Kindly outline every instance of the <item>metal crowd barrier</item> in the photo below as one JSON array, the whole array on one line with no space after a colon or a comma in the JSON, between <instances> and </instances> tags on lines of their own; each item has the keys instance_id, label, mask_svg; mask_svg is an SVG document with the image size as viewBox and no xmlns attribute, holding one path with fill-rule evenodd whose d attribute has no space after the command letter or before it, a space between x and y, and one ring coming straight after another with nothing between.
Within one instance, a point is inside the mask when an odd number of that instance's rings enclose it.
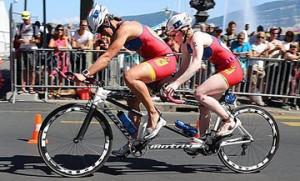
<instances>
[{"instance_id":1,"label":"metal crowd barrier","mask_svg":"<svg viewBox=\"0 0 300 181\"><path fill-rule=\"evenodd\" d=\"M89 67L103 51L99 51L61 50L60 58L57 57L57 53L52 49L38 49L27 51L19 50L13 65L14 68L12 82L14 95L11 102L15 102L15 97L22 86L22 80L25 81L25 86L28 90L31 86L36 91L45 93L41 99L47 101L49 90L61 88L64 89L79 89L85 86L75 84L65 80L61 80L52 67L59 65L68 71L75 72L80 72L87 67ZM296 71L300 68L299 61L290 61L282 59L251 58L246 60L246 68L244 72L244 81L230 90L237 95L246 96L261 96L268 97L291 98L297 101L300 97L300 82L299 75ZM112 60L107 68L96 74L96 78L105 82L106 88L120 90L127 89L123 79L123 73L131 67L136 65L143 60L136 54L132 54L122 51ZM206 71L199 70L191 79L181 86L177 92L180 94L193 94L195 88L208 78L211 75L215 73L215 68L209 62L205 61L206 65ZM52 80L48 77L53 73L56 79ZM31 75L35 79L30 87ZM178 67L181 61L181 54L178 54L179 58Z\"/></svg>"}]
</instances>

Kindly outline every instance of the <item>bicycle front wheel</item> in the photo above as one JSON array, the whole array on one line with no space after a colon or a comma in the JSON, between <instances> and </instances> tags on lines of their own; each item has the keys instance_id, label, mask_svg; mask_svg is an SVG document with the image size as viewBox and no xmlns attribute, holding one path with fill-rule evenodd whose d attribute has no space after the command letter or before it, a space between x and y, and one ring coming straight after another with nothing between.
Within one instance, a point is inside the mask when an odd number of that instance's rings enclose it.
<instances>
[{"instance_id":1,"label":"bicycle front wheel","mask_svg":"<svg viewBox=\"0 0 300 181\"><path fill-rule=\"evenodd\" d=\"M90 175L101 167L106 161L110 155L112 144L112 132L109 123L102 113L96 110L94 111L91 122L82 140L80 141L75 140L75 139L88 112L87 106L73 104L69 104L58 108L49 114L42 123L39 133L38 142L38 149L40 154L47 166L60 175L70 177L80 177Z\"/></svg>"},{"instance_id":2,"label":"bicycle front wheel","mask_svg":"<svg viewBox=\"0 0 300 181\"><path fill-rule=\"evenodd\" d=\"M237 117L242 123L242 128L238 128L234 131L232 136L224 139L225 144L222 145L218 154L220 159L227 167L236 172L243 173L251 173L256 172L263 169L270 163L279 147L279 132L278 127L274 119L268 112L261 108L256 106L242 106L244 107L236 108L234 116Z\"/></svg>"}]
</instances>

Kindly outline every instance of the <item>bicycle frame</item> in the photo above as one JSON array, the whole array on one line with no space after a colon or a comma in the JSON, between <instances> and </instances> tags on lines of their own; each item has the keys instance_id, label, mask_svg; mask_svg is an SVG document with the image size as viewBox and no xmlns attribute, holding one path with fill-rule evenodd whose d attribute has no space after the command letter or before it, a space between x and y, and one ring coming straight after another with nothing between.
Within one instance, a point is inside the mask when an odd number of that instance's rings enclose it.
<instances>
[{"instance_id":1,"label":"bicycle frame","mask_svg":"<svg viewBox=\"0 0 300 181\"><path fill-rule=\"evenodd\" d=\"M143 138L147 123L147 115L134 109L129 108L128 106L117 101L112 98L109 97L109 94L113 91L110 91L106 90L101 87L97 87L97 89L94 97L88 102L87 106L90 107L89 113L93 114L92 113L97 107L101 109L112 121L121 132L128 141L132 144L136 141L144 141ZM123 126L121 122L118 117L115 116L115 115L105 103L105 101L109 102L121 108L131 112L136 115L141 117L141 123L138 134L138 138L134 139L127 131ZM201 144L184 144L180 143L180 144L175 143L167 144L157 144L149 145L148 149L172 149L195 148L201 148L204 146L204 142L202 140L195 138L193 138L196 142ZM87 120L92 118L88 114L78 134L82 136L77 136L77 140L79 138L83 139L82 135L87 128L87 124L89 124L91 120ZM173 128L169 126L165 125L164 128L180 135L187 138L192 138L187 135L183 133L179 130ZM146 144L150 141L146 142Z\"/></svg>"},{"instance_id":2,"label":"bicycle frame","mask_svg":"<svg viewBox=\"0 0 300 181\"><path fill-rule=\"evenodd\" d=\"M147 115L136 110L130 108L126 105L119 102L108 96L112 91L105 90L101 87L97 87L96 93L93 99L87 104L92 109L88 112L92 113L95 108L98 107L111 119L116 126L121 132L128 141L132 144L136 141L143 141L143 136L146 128L147 122ZM137 139L135 139L128 133L119 120L115 115L105 103L105 101L109 102L121 108L131 112L136 115L141 117L142 124L140 126ZM164 128L175 133L187 138L191 139L199 144L178 143L164 144L158 144L148 145L148 150L169 149L200 148L205 148L205 142L200 139L196 138L192 138L178 130L166 125L165 124ZM238 138L226 140L221 142L219 146L224 146L236 144L248 143L254 140L252 137L242 126L239 129L242 133L251 138L245 141L244 138ZM221 123L220 117L219 116L214 126L211 130L211 133L216 133ZM86 124L89 124L90 120L87 120L82 126L82 130L88 129ZM90 119L90 117L88 113L86 119ZM81 135L84 133L80 130L79 135ZM145 143L147 145L149 141Z\"/></svg>"}]
</instances>

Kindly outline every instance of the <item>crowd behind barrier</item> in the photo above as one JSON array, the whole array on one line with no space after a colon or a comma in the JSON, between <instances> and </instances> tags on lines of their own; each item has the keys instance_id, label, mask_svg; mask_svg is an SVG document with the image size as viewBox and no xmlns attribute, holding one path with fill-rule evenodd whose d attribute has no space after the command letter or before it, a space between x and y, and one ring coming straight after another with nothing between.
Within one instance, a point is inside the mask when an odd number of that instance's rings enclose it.
<instances>
[{"instance_id":1,"label":"crowd behind barrier","mask_svg":"<svg viewBox=\"0 0 300 181\"><path fill-rule=\"evenodd\" d=\"M26 51L19 50L15 57L19 56L19 60L17 57L13 63L14 68L12 82L14 95L12 99L14 103L16 95L25 93L21 91L23 87L27 88L32 87L34 94L41 94L40 98L46 101L50 98L53 92L57 92L61 90L73 90L73 96L78 96L82 99L79 92L86 87L81 85L62 79L59 74L55 71L54 67L58 67L61 71L80 72L88 66L88 61L96 60L96 57L103 51L91 50L59 50L63 52L61 57L55 56L55 51L52 49L38 49L34 50ZM251 100L256 102L263 98L278 98L285 102L291 99L295 105L300 96L300 76L298 71L299 65L299 61L290 61L282 59L260 58L248 58L246 61L246 69L244 77L244 81L230 90L237 95L242 95L247 97ZM137 54L131 54L123 50L112 60L107 68L95 75L98 80L104 81L108 89L121 90L128 90L123 80L123 73L131 67L143 61ZM194 89L204 81L208 77L216 71L210 62L205 60L206 66L205 70L199 70L194 77L180 87L177 94L193 94ZM33 73L33 83L30 83L30 74ZM257 66L258 63L263 65L264 69ZM180 54L178 54L179 59L178 66L180 63Z\"/></svg>"},{"instance_id":2,"label":"crowd behind barrier","mask_svg":"<svg viewBox=\"0 0 300 181\"><path fill-rule=\"evenodd\" d=\"M16 27L11 27L11 47L10 52L11 56L11 82L13 94L12 101L15 102L17 94L38 94L40 98L44 100L61 98L60 95L61 91L70 90L69 94L77 96L84 99L81 95L85 90L84 86L67 81L61 78L54 68L55 67L62 71L80 72L91 65L101 54L108 49L112 41L108 36L99 34L94 35L89 31L87 21L82 19L79 23L79 27L75 31L71 23L66 27L60 24L56 25L48 23L42 29L40 21L32 22L30 12L24 11L20 14L23 22L16 25ZM286 31L279 27L264 28L261 24L256 29L256 31L250 32L250 24L245 24L244 29L240 33L236 32L237 24L231 20L223 31L219 26L212 24L201 23L199 30L215 37L226 45L240 61L244 74L244 81L230 90L236 94L248 98L250 102L261 106L265 105L264 100L269 98L278 99L283 103L292 103L295 105L299 104L299 84L300 34L290 30ZM97 73L96 78L105 82L105 85L111 89L127 89L123 79L123 73L131 67L143 61L138 55L124 48L110 63L108 67L101 72ZM215 73L215 67L205 60L206 70L200 70L188 81L184 83L176 93L180 95L193 94L194 89L212 74ZM166 24L161 24L161 28L155 30L158 34L171 48L173 52L178 53L180 64L180 46L164 31ZM12 18L9 22L13 22Z\"/></svg>"}]
</instances>

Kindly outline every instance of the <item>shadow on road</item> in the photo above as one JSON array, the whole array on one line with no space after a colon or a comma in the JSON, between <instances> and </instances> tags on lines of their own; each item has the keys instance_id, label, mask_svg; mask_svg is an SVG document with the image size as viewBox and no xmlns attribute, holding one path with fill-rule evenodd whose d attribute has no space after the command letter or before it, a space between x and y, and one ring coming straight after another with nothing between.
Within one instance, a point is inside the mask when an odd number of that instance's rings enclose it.
<instances>
[{"instance_id":1,"label":"shadow on road","mask_svg":"<svg viewBox=\"0 0 300 181\"><path fill-rule=\"evenodd\" d=\"M146 158L126 158L123 162L118 158L114 157L110 157L103 167L96 172L96 174L99 173L114 175L125 175L132 174L136 175L153 173L157 174L172 173L194 173L201 172L224 173L233 173L223 165L194 164L184 165L173 165L168 163ZM12 157L0 157L0 173L2 172L19 175L38 177L43 177L60 178L62 177L53 172L50 168L46 166L41 157L37 156L20 155L16 155Z\"/></svg>"},{"instance_id":2,"label":"shadow on road","mask_svg":"<svg viewBox=\"0 0 300 181\"><path fill-rule=\"evenodd\" d=\"M111 156L108 160L106 165L103 166L98 172L114 175L137 174L144 174L149 173L147 174L153 173L157 174L164 173L170 173L170 172L174 173L178 172L179 173L191 173L202 172L225 173L233 173L228 168L223 165L196 164L190 164L174 165L164 162L146 158L127 158L123 161L116 157ZM121 164L116 164L119 163Z\"/></svg>"}]
</instances>

